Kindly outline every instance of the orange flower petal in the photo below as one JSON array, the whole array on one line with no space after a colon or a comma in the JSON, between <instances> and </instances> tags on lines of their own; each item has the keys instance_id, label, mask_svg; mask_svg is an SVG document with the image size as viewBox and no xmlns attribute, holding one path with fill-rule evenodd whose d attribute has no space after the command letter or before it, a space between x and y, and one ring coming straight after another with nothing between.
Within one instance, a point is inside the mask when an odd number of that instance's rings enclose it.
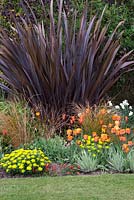
<instances>
[{"instance_id":1,"label":"orange flower petal","mask_svg":"<svg viewBox=\"0 0 134 200\"><path fill-rule=\"evenodd\" d=\"M88 140L88 135L84 134L86 135L83 135L84 140Z\"/></svg>"},{"instance_id":2,"label":"orange flower petal","mask_svg":"<svg viewBox=\"0 0 134 200\"><path fill-rule=\"evenodd\" d=\"M128 146L133 146L133 142L132 141L128 141Z\"/></svg>"},{"instance_id":3,"label":"orange flower petal","mask_svg":"<svg viewBox=\"0 0 134 200\"><path fill-rule=\"evenodd\" d=\"M68 136L67 139L68 141L72 141L73 137L74 136Z\"/></svg>"},{"instance_id":4,"label":"orange flower petal","mask_svg":"<svg viewBox=\"0 0 134 200\"><path fill-rule=\"evenodd\" d=\"M97 136L97 133L96 132L92 132L92 136L95 137Z\"/></svg>"},{"instance_id":5,"label":"orange flower petal","mask_svg":"<svg viewBox=\"0 0 134 200\"><path fill-rule=\"evenodd\" d=\"M131 129L130 128L126 128L125 132L128 134L132 133L131 132Z\"/></svg>"},{"instance_id":6,"label":"orange flower petal","mask_svg":"<svg viewBox=\"0 0 134 200\"><path fill-rule=\"evenodd\" d=\"M125 129L121 129L119 130L120 134L120 135L124 135L126 133Z\"/></svg>"},{"instance_id":7,"label":"orange flower petal","mask_svg":"<svg viewBox=\"0 0 134 200\"><path fill-rule=\"evenodd\" d=\"M70 129L69 129L66 131L67 135L71 135L72 134L72 130Z\"/></svg>"}]
</instances>

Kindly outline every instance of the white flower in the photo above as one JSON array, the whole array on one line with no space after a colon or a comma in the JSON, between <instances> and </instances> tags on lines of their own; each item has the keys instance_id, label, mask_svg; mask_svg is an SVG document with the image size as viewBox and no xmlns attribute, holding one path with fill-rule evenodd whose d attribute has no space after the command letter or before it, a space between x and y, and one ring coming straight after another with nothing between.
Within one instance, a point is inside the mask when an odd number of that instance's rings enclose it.
<instances>
[{"instance_id":1,"label":"white flower","mask_svg":"<svg viewBox=\"0 0 134 200\"><path fill-rule=\"evenodd\" d=\"M120 107L121 106L117 105L116 104L115 109L120 109Z\"/></svg>"},{"instance_id":2,"label":"white flower","mask_svg":"<svg viewBox=\"0 0 134 200\"><path fill-rule=\"evenodd\" d=\"M129 113L129 116L132 116L133 114L133 112L131 110Z\"/></svg>"},{"instance_id":3,"label":"white flower","mask_svg":"<svg viewBox=\"0 0 134 200\"><path fill-rule=\"evenodd\" d=\"M128 106L129 105L128 100L125 100L121 103L125 106Z\"/></svg>"},{"instance_id":4,"label":"white flower","mask_svg":"<svg viewBox=\"0 0 134 200\"><path fill-rule=\"evenodd\" d=\"M78 116L79 118L82 114L83 113L78 113Z\"/></svg>"},{"instance_id":5,"label":"white flower","mask_svg":"<svg viewBox=\"0 0 134 200\"><path fill-rule=\"evenodd\" d=\"M111 101L108 101L108 104L111 108L113 105Z\"/></svg>"},{"instance_id":6,"label":"white flower","mask_svg":"<svg viewBox=\"0 0 134 200\"><path fill-rule=\"evenodd\" d=\"M120 103L121 108L124 109L125 109L125 107L123 103Z\"/></svg>"},{"instance_id":7,"label":"white flower","mask_svg":"<svg viewBox=\"0 0 134 200\"><path fill-rule=\"evenodd\" d=\"M132 110L132 106L129 106L129 109Z\"/></svg>"}]
</instances>

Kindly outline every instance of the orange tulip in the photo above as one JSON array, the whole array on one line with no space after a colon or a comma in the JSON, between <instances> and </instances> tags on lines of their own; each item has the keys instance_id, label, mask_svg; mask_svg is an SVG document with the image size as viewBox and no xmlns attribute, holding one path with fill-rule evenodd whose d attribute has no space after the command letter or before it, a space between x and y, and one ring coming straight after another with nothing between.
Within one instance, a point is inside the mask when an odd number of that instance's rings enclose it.
<instances>
[{"instance_id":1,"label":"orange tulip","mask_svg":"<svg viewBox=\"0 0 134 200\"><path fill-rule=\"evenodd\" d=\"M67 139L68 141L72 141L73 137L74 136L68 136Z\"/></svg>"},{"instance_id":2,"label":"orange tulip","mask_svg":"<svg viewBox=\"0 0 134 200\"><path fill-rule=\"evenodd\" d=\"M126 128L125 132L128 134L130 134L131 130L130 128Z\"/></svg>"},{"instance_id":3,"label":"orange tulip","mask_svg":"<svg viewBox=\"0 0 134 200\"><path fill-rule=\"evenodd\" d=\"M116 135L119 136L120 134L120 130L116 130Z\"/></svg>"},{"instance_id":4,"label":"orange tulip","mask_svg":"<svg viewBox=\"0 0 134 200\"><path fill-rule=\"evenodd\" d=\"M81 128L78 128L74 130L77 132L75 133L79 134L83 131L82 130Z\"/></svg>"},{"instance_id":5,"label":"orange tulip","mask_svg":"<svg viewBox=\"0 0 134 200\"><path fill-rule=\"evenodd\" d=\"M122 150L126 153L128 153L130 149L129 150L128 144L123 144L122 146Z\"/></svg>"},{"instance_id":6,"label":"orange tulip","mask_svg":"<svg viewBox=\"0 0 134 200\"><path fill-rule=\"evenodd\" d=\"M128 153L130 149L128 148L127 148L123 150L125 151L123 152Z\"/></svg>"},{"instance_id":7,"label":"orange tulip","mask_svg":"<svg viewBox=\"0 0 134 200\"><path fill-rule=\"evenodd\" d=\"M127 148L128 148L128 144L123 144L122 147L123 150Z\"/></svg>"},{"instance_id":8,"label":"orange tulip","mask_svg":"<svg viewBox=\"0 0 134 200\"><path fill-rule=\"evenodd\" d=\"M77 132L75 128L73 131L73 135L76 136L77 136Z\"/></svg>"},{"instance_id":9,"label":"orange tulip","mask_svg":"<svg viewBox=\"0 0 134 200\"><path fill-rule=\"evenodd\" d=\"M97 136L97 133L96 132L92 132L92 136L95 137Z\"/></svg>"},{"instance_id":10,"label":"orange tulip","mask_svg":"<svg viewBox=\"0 0 134 200\"><path fill-rule=\"evenodd\" d=\"M94 137L94 142L98 142L99 141L99 137L97 136Z\"/></svg>"},{"instance_id":11,"label":"orange tulip","mask_svg":"<svg viewBox=\"0 0 134 200\"><path fill-rule=\"evenodd\" d=\"M120 121L121 119L121 117L117 115L113 115L112 118L113 121Z\"/></svg>"},{"instance_id":12,"label":"orange tulip","mask_svg":"<svg viewBox=\"0 0 134 200\"><path fill-rule=\"evenodd\" d=\"M103 142L107 140L108 139L108 135L106 134L101 134L101 141Z\"/></svg>"},{"instance_id":13,"label":"orange tulip","mask_svg":"<svg viewBox=\"0 0 134 200\"><path fill-rule=\"evenodd\" d=\"M120 135L124 135L126 133L125 130L126 129L121 129L119 130L120 134Z\"/></svg>"},{"instance_id":14,"label":"orange tulip","mask_svg":"<svg viewBox=\"0 0 134 200\"><path fill-rule=\"evenodd\" d=\"M113 115L112 118L112 119L114 122L117 118L116 119L117 115Z\"/></svg>"},{"instance_id":15,"label":"orange tulip","mask_svg":"<svg viewBox=\"0 0 134 200\"><path fill-rule=\"evenodd\" d=\"M126 137L124 136L120 136L119 139L120 141L125 142L126 142Z\"/></svg>"},{"instance_id":16,"label":"orange tulip","mask_svg":"<svg viewBox=\"0 0 134 200\"><path fill-rule=\"evenodd\" d=\"M117 116L117 121L120 121L121 119L121 117L119 116Z\"/></svg>"},{"instance_id":17,"label":"orange tulip","mask_svg":"<svg viewBox=\"0 0 134 200\"><path fill-rule=\"evenodd\" d=\"M133 146L133 142L132 141L128 141L128 146Z\"/></svg>"},{"instance_id":18,"label":"orange tulip","mask_svg":"<svg viewBox=\"0 0 134 200\"><path fill-rule=\"evenodd\" d=\"M112 128L111 131L111 133L116 133L116 129L114 128Z\"/></svg>"},{"instance_id":19,"label":"orange tulip","mask_svg":"<svg viewBox=\"0 0 134 200\"><path fill-rule=\"evenodd\" d=\"M70 129L67 130L67 134L69 137L72 133L72 130Z\"/></svg>"},{"instance_id":20,"label":"orange tulip","mask_svg":"<svg viewBox=\"0 0 134 200\"><path fill-rule=\"evenodd\" d=\"M86 135L83 135L84 140L88 140L88 135L84 134Z\"/></svg>"},{"instance_id":21,"label":"orange tulip","mask_svg":"<svg viewBox=\"0 0 134 200\"><path fill-rule=\"evenodd\" d=\"M128 153L130 149L129 150L128 144L123 144L122 146L122 150L127 153Z\"/></svg>"}]
</instances>

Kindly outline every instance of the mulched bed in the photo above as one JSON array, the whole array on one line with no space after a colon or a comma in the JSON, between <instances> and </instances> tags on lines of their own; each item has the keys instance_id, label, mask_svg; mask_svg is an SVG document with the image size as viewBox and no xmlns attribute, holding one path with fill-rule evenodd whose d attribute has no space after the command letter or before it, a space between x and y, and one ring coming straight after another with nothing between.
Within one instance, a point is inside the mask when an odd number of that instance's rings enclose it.
<instances>
[{"instance_id":1,"label":"mulched bed","mask_svg":"<svg viewBox=\"0 0 134 200\"><path fill-rule=\"evenodd\" d=\"M93 176L105 174L132 174L130 173L121 173L113 171L109 171L107 172L100 170L94 172L86 173L79 173L81 172L73 174L62 173L60 170L60 168L58 164L54 164L54 166L57 166L57 168L54 173L53 171L52 173L51 169L48 176L64 176L71 175L86 176L91 176L91 175ZM40 174L24 175L17 175L19 174L14 175L6 173L1 167L0 169L0 179L5 178L21 178L40 177L47 176L44 174Z\"/></svg>"},{"instance_id":2,"label":"mulched bed","mask_svg":"<svg viewBox=\"0 0 134 200\"><path fill-rule=\"evenodd\" d=\"M79 173L81 172L75 173L64 173L61 171L60 170L60 166L59 168L57 164L57 169L53 172L51 168L47 176L53 176L51 177L56 176L61 176L76 175L80 176L95 175L100 175L105 173L107 173L103 171L103 172L100 170L94 172L86 173ZM40 174L24 175L16 174L14 175L6 173L4 169L0 168L0 179L5 178L22 178L26 177L24 178L35 177L42 177L47 175L44 174Z\"/></svg>"}]
</instances>

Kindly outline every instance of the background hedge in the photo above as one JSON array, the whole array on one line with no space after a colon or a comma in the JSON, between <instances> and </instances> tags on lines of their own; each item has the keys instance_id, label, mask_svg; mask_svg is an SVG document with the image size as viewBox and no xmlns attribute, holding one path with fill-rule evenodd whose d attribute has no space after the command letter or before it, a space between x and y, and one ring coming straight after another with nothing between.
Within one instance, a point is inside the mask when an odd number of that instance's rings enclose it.
<instances>
[{"instance_id":1,"label":"background hedge","mask_svg":"<svg viewBox=\"0 0 134 200\"><path fill-rule=\"evenodd\" d=\"M123 20L125 22L121 29L124 30L123 37L121 41L122 47L120 54L124 52L129 50L134 49L134 40L133 42L134 34L134 0L94 0L95 1L88 0L89 7L89 13L88 11L89 18L96 13L100 14L102 11L105 5L108 5L104 17L103 24L110 23L109 30L109 35L113 31L115 27L119 22ZM46 8L46 17L44 17L43 11L43 7L40 0L30 0L26 1L14 0L3 0L0 4L1 13L0 18L0 26L4 27L8 30L11 35L12 33L10 27L12 24L12 18L13 14L19 21L19 16L27 14L33 20L28 8L25 10L21 2L25 5L28 4L25 2L28 2L37 17L38 21L44 21L47 26L47 24L49 19L47 17L49 8L50 0L42 0ZM129 99L130 103L134 105L134 73L131 72L122 76L118 82L109 93L110 97L114 98L115 102L119 102L124 99ZM79 27L79 16L81 16L84 6L85 0L64 0L64 7L68 17L74 13L74 9L78 11L78 15L77 24ZM58 18L56 13L58 0L54 2L55 16L55 20ZM132 57L134 57L134 53L133 55Z\"/></svg>"}]
</instances>

